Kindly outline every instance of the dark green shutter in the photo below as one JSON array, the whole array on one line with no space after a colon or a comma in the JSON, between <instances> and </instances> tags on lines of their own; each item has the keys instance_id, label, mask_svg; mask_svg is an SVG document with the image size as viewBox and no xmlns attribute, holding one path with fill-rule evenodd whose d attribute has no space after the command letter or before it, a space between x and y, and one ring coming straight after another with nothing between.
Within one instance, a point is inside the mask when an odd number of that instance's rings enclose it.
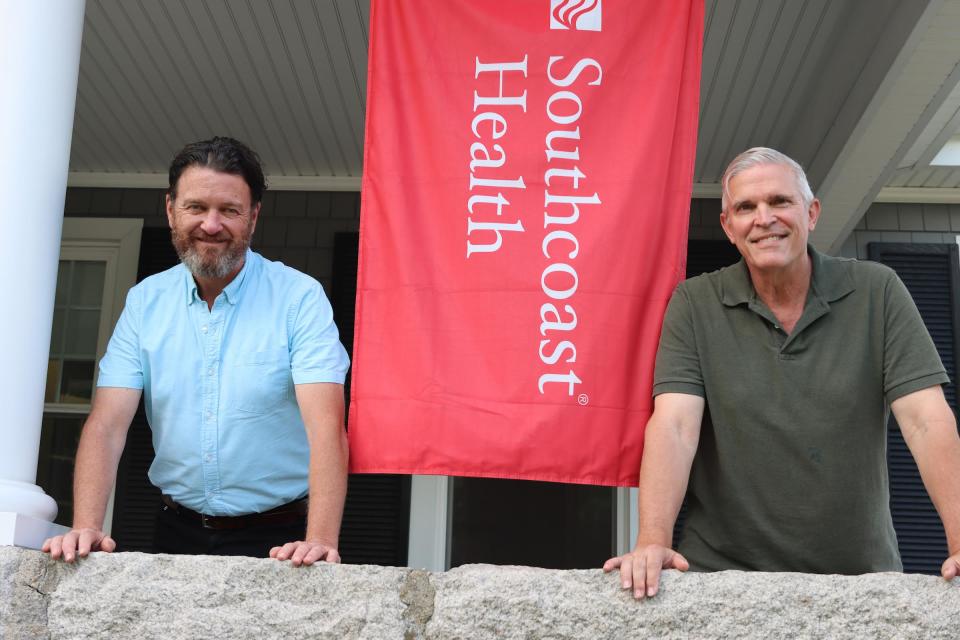
<instances>
[{"instance_id":1,"label":"dark green shutter","mask_svg":"<svg viewBox=\"0 0 960 640\"><path fill-rule=\"evenodd\" d=\"M870 243L869 259L886 264L895 270L908 288L933 339L951 381L944 389L948 402L956 414L955 358L959 333L957 329L960 279L958 271L958 246L951 244L924 244ZM903 439L892 414L888 431L888 463L891 497L891 509L905 572L939 574L942 562L948 556L946 540L941 521L924 487L915 463Z\"/></svg>"},{"instance_id":2,"label":"dark green shutter","mask_svg":"<svg viewBox=\"0 0 960 640\"><path fill-rule=\"evenodd\" d=\"M151 431L147 423L142 400L127 435L126 444L118 468L113 518L112 535L117 542L119 551L151 551L154 532L155 519L160 502L160 491L148 481L147 472L154 457Z\"/></svg>"}]
</instances>

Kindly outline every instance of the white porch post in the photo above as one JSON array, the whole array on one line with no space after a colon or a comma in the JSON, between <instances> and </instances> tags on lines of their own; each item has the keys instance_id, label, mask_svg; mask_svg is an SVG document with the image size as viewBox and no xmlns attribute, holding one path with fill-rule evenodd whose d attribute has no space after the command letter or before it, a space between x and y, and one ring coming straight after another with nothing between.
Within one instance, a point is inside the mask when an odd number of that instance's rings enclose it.
<instances>
[{"instance_id":1,"label":"white porch post","mask_svg":"<svg viewBox=\"0 0 960 640\"><path fill-rule=\"evenodd\" d=\"M0 352L5 366L0 367L0 544L38 547L51 530L57 504L35 484L66 185L79 66L85 0L0 0L0 78L4 79L0 99L0 193L5 203L0 213L0 298L6 302L0 339Z\"/></svg>"}]
</instances>

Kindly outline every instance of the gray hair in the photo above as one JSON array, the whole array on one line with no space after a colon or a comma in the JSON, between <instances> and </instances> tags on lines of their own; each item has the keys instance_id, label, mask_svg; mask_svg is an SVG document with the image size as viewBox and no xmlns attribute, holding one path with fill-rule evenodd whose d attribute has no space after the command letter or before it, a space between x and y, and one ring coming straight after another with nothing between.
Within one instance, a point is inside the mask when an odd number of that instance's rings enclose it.
<instances>
[{"instance_id":1,"label":"gray hair","mask_svg":"<svg viewBox=\"0 0 960 640\"><path fill-rule=\"evenodd\" d=\"M732 160L721 177L722 195L722 210L726 211L729 204L729 182L737 175L751 168L762 165L775 164L783 165L791 169L794 175L796 185L806 208L814 201L814 195L811 189L803 168L796 161L775 149L764 147L753 147L741 153Z\"/></svg>"}]
</instances>

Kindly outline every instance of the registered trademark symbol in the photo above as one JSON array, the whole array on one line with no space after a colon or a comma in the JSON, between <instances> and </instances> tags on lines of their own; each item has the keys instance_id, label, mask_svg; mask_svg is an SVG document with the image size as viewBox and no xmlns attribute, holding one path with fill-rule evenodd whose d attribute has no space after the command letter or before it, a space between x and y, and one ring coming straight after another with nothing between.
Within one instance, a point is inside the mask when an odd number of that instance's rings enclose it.
<instances>
[{"instance_id":1,"label":"registered trademark symbol","mask_svg":"<svg viewBox=\"0 0 960 640\"><path fill-rule=\"evenodd\" d=\"M581 405L587 405L589 402L589 398L587 394L580 394L578 397L578 403Z\"/></svg>"}]
</instances>

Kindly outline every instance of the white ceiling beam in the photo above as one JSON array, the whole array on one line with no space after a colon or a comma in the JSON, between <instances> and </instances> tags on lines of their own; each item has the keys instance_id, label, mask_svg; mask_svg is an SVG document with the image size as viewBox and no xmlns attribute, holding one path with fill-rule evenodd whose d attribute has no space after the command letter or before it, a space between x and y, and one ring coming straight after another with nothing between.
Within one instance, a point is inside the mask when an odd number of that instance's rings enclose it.
<instances>
[{"instance_id":1,"label":"white ceiling beam","mask_svg":"<svg viewBox=\"0 0 960 640\"><path fill-rule=\"evenodd\" d=\"M72 172L68 176L68 187L167 189L168 177L166 173ZM266 178L269 190L280 191L360 191L361 177L311 176L292 176L268 175Z\"/></svg>"},{"instance_id":2,"label":"white ceiling beam","mask_svg":"<svg viewBox=\"0 0 960 640\"><path fill-rule=\"evenodd\" d=\"M928 5L826 177L818 192L825 212L810 239L818 249L836 254L871 203L875 201L899 163L955 88L954 72L960 60L960 4L960 0L934 0Z\"/></svg>"},{"instance_id":3,"label":"white ceiling beam","mask_svg":"<svg viewBox=\"0 0 960 640\"><path fill-rule=\"evenodd\" d=\"M897 187L884 187L878 194L874 201L884 203L944 204L960 204L960 189L954 188Z\"/></svg>"},{"instance_id":4,"label":"white ceiling beam","mask_svg":"<svg viewBox=\"0 0 960 640\"><path fill-rule=\"evenodd\" d=\"M942 103L933 117L898 164L898 169L920 169L929 165L948 141L960 128L960 66L957 66L946 84L955 86L948 98Z\"/></svg>"}]
</instances>

